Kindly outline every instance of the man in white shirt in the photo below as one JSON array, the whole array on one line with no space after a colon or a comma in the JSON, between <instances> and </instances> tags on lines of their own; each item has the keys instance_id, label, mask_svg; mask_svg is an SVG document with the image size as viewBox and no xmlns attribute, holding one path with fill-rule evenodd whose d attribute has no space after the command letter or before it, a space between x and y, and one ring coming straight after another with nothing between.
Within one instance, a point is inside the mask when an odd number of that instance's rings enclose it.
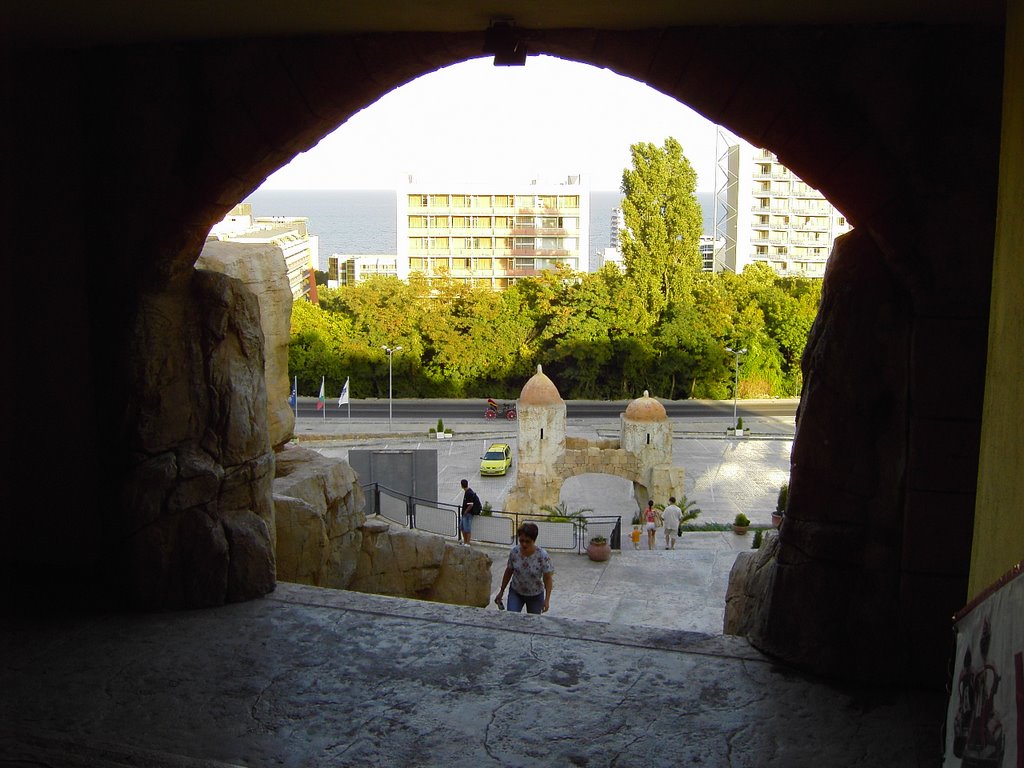
<instances>
[{"instance_id":1,"label":"man in white shirt","mask_svg":"<svg viewBox=\"0 0 1024 768\"><path fill-rule=\"evenodd\" d=\"M669 504L664 510L663 514L665 541L665 545L666 549L674 549L678 534L678 529L681 522L682 515L682 511L676 504L676 499L674 496L669 499Z\"/></svg>"}]
</instances>

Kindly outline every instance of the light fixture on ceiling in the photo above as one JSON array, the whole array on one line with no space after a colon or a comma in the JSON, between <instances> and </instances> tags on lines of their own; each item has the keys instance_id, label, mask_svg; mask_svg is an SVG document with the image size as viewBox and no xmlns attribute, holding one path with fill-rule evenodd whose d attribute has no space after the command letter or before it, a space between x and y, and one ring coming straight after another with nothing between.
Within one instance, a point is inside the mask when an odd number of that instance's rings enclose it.
<instances>
[{"instance_id":1,"label":"light fixture on ceiling","mask_svg":"<svg viewBox=\"0 0 1024 768\"><path fill-rule=\"evenodd\" d=\"M527 50L525 42L519 34L511 20L492 20L489 27L485 32L484 44L482 49L483 53L494 55L493 66L524 66L526 62Z\"/></svg>"}]
</instances>

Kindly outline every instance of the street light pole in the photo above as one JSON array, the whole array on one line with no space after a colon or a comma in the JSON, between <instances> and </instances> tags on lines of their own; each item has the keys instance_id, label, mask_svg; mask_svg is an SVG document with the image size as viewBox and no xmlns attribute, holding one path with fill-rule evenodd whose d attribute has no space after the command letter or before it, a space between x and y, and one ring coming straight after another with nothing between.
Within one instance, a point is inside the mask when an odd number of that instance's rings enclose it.
<instances>
[{"instance_id":1,"label":"street light pole","mask_svg":"<svg viewBox=\"0 0 1024 768\"><path fill-rule=\"evenodd\" d=\"M737 424L737 409L738 387L738 364L740 355L745 354L747 351L746 347L737 351L727 346L726 350L735 355L735 370L734 393L734 407L733 422L734 428Z\"/></svg>"},{"instance_id":2,"label":"street light pole","mask_svg":"<svg viewBox=\"0 0 1024 768\"><path fill-rule=\"evenodd\" d=\"M389 432L392 431L392 376L392 358L394 352L402 350L402 346L397 346L393 348L385 346L381 346L388 356L389 378Z\"/></svg>"}]
</instances>

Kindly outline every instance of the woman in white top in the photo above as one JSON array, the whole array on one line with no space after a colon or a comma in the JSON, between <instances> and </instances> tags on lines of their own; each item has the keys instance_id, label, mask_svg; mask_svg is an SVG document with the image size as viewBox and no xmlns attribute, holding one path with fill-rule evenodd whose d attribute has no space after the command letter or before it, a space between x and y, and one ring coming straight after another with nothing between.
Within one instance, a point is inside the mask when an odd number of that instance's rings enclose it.
<instances>
[{"instance_id":1,"label":"woman in white top","mask_svg":"<svg viewBox=\"0 0 1024 768\"><path fill-rule=\"evenodd\" d=\"M509 587L508 610L520 613L524 606L529 614L540 614L549 610L553 581L554 568L551 559L544 549L535 545L539 530L536 524L528 522L520 525L517 531L518 544L512 547L499 591L494 600L500 609L505 591Z\"/></svg>"}]
</instances>

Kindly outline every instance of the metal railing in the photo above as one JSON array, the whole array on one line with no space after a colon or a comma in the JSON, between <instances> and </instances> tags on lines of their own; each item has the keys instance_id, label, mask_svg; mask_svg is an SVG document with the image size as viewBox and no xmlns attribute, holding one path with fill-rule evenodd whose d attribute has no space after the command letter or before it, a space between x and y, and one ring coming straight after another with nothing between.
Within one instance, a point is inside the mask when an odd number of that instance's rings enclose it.
<instances>
[{"instance_id":1,"label":"metal railing","mask_svg":"<svg viewBox=\"0 0 1024 768\"><path fill-rule=\"evenodd\" d=\"M506 546L515 543L515 532L521 523L529 521L537 524L539 530L537 544L551 551L584 551L591 538L598 536L604 536L613 550L621 550L621 517L613 515L594 515L574 520L549 520L541 513L508 513L494 509L488 514L478 515L474 518L471 541ZM369 483L362 486L367 499L368 514L378 514L394 523L453 539L459 536L460 508L457 504L425 499L409 495L377 483Z\"/></svg>"}]
</instances>

